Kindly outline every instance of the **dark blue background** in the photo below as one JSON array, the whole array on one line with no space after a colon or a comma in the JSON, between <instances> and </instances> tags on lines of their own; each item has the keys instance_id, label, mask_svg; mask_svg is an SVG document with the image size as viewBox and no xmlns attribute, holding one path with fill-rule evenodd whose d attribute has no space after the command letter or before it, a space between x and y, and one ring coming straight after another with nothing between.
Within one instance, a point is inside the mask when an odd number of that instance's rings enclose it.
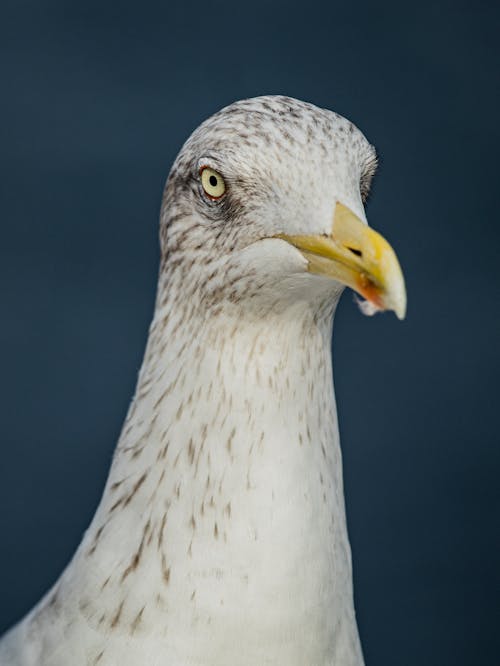
<instances>
[{"instance_id":1,"label":"dark blue background","mask_svg":"<svg viewBox=\"0 0 500 666\"><path fill-rule=\"evenodd\" d=\"M73 552L96 507L141 360L153 304L158 262L157 223L162 187L172 161L185 138L207 115L237 98L281 92L334 109L353 120L377 147L382 159L368 211L369 220L395 245L407 278L410 310L402 325L393 316L361 317L347 292L336 316L334 360L344 455L348 515L353 552L357 613L368 666L445 666L493 664L498 657L498 528L499 222L497 213L499 152L498 59L499 12L494 3L454 1L425 3L385 2L128 2L3 0L0 9L0 260L1 312L0 629L21 617L54 581Z\"/></svg>"}]
</instances>

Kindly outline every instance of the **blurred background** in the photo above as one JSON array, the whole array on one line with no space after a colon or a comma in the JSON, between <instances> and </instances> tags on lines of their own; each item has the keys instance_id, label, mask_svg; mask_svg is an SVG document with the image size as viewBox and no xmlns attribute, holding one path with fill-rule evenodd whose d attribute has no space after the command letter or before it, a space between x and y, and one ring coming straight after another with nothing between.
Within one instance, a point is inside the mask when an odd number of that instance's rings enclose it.
<instances>
[{"instance_id":1,"label":"blurred background","mask_svg":"<svg viewBox=\"0 0 500 666\"><path fill-rule=\"evenodd\" d=\"M55 581L77 546L99 500L118 433L134 389L154 302L158 259L158 214L163 184L180 145L204 118L235 99L269 93L285 93L337 111L357 124L377 148L382 160L368 207L368 218L395 246L406 275L409 299L408 319L400 324L393 315L364 318L347 291L337 312L334 339L334 367L343 446L348 520L353 552L356 606L367 666L451 666L493 664L499 653L499 439L498 432L499 318L498 123L499 3L457 0L428 2L204 2L67 2L52 0L2 0L0 7L0 280L1 286L0 381L0 631L19 619Z\"/></svg>"}]
</instances>

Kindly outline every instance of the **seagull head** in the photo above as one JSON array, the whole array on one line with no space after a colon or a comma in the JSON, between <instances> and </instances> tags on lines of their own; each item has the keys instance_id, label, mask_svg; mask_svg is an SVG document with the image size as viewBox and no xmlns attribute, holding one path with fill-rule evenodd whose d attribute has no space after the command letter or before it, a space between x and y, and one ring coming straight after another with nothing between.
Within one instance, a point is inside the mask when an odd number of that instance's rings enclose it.
<instances>
[{"instance_id":1,"label":"seagull head","mask_svg":"<svg viewBox=\"0 0 500 666\"><path fill-rule=\"evenodd\" d=\"M393 310L401 320L406 314L406 295L403 276L395 253L387 241L367 224L364 205L377 164L375 149L351 122L335 113L289 97L264 96L237 102L221 110L198 127L183 146L171 170L164 193L161 217L161 234L163 265L171 282L178 280L188 292L201 294L208 303L214 298L239 302L262 301L285 304L300 299L336 301L346 285L364 298L364 311Z\"/></svg>"}]
</instances>

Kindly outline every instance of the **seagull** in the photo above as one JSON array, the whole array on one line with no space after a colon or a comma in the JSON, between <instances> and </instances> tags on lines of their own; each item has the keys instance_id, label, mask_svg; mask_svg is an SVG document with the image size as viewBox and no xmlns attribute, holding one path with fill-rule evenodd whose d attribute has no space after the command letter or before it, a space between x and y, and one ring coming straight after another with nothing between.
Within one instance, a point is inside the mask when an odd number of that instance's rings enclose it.
<instances>
[{"instance_id":1,"label":"seagull","mask_svg":"<svg viewBox=\"0 0 500 666\"><path fill-rule=\"evenodd\" d=\"M161 257L155 310L136 390L121 433L100 505L74 557L46 597L0 641L0 666L362 666L363 660L353 602L351 553L346 525L341 457L332 373L331 345L334 310L345 285L359 294L365 314L391 309L402 320L407 305L404 281L396 255L386 240L367 225L364 205L377 164L375 149L350 121L329 110L285 96L264 96L232 103L201 124L184 144L172 167L164 190L160 218Z\"/></svg>"}]
</instances>

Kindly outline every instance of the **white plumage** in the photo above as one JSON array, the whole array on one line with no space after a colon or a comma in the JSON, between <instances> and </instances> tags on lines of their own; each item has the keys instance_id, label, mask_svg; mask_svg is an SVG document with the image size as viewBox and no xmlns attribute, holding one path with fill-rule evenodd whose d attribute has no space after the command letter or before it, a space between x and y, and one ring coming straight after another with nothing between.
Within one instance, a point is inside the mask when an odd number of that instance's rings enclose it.
<instances>
[{"instance_id":1,"label":"white plumage","mask_svg":"<svg viewBox=\"0 0 500 666\"><path fill-rule=\"evenodd\" d=\"M376 164L372 147L353 125L337 115L286 97L263 97L234 104L212 117L192 135L177 158L167 183L161 215L162 256L156 308L136 392L119 441L101 504L71 563L45 599L0 642L0 664L18 666L360 666L363 662L353 608L350 550L345 522L341 459L333 388L330 350L333 312L344 284L353 286L379 308L391 308L404 315L404 288L397 260L380 237L365 226L363 203ZM226 186L220 199L211 198L201 184L200 172L208 166Z\"/></svg>"}]
</instances>

